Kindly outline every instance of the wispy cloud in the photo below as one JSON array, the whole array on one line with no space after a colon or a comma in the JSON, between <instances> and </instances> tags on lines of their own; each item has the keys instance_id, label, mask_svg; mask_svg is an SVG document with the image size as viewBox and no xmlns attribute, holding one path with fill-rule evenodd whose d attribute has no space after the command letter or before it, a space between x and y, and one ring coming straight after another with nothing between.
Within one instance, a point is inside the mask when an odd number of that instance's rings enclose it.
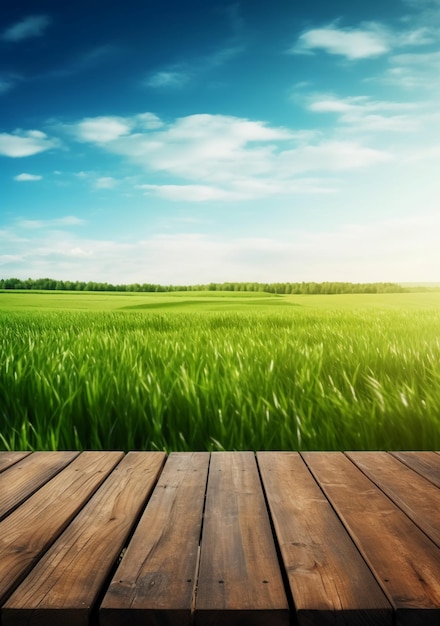
<instances>
[{"instance_id":1,"label":"wispy cloud","mask_svg":"<svg viewBox=\"0 0 440 626\"><path fill-rule=\"evenodd\" d=\"M3 32L0 38L8 42L18 42L30 38L42 36L52 20L48 15L31 15L12 25Z\"/></svg>"},{"instance_id":2,"label":"wispy cloud","mask_svg":"<svg viewBox=\"0 0 440 626\"><path fill-rule=\"evenodd\" d=\"M62 65L41 74L32 76L32 80L38 80L50 78L58 78L69 77L97 67L108 61L118 54L119 50L116 46L108 44L83 50L76 54L63 59Z\"/></svg>"},{"instance_id":3,"label":"wispy cloud","mask_svg":"<svg viewBox=\"0 0 440 626\"><path fill-rule=\"evenodd\" d=\"M27 173L22 173L16 176L15 175L14 180L19 182L32 181L37 181L42 180L42 176L40 175L35 175Z\"/></svg>"},{"instance_id":4,"label":"wispy cloud","mask_svg":"<svg viewBox=\"0 0 440 626\"><path fill-rule=\"evenodd\" d=\"M27 278L32 271L35 278L46 275L65 280L101 280L113 282L144 282L147 267L149 281L166 284L236 280L248 281L299 280L405 281L438 280L437 269L440 264L440 250L437 239L440 220L438 215L421 213L418 217L372 220L363 224L344 223L329 230L287 229L282 236L262 236L221 237L197 232L168 234L162 233L146 238L134 238L128 243L96 238L81 238L72 232L52 229L59 224L44 222L20 223L0 233L0 265L7 274Z\"/></svg>"},{"instance_id":5,"label":"wispy cloud","mask_svg":"<svg viewBox=\"0 0 440 626\"><path fill-rule=\"evenodd\" d=\"M13 88L14 84L14 81L9 78L4 76L0 76L0 94L5 93L9 91Z\"/></svg>"},{"instance_id":6,"label":"wispy cloud","mask_svg":"<svg viewBox=\"0 0 440 626\"><path fill-rule=\"evenodd\" d=\"M196 56L192 56L175 59L151 72L146 77L142 83L147 87L157 89L176 89L181 88L195 81L206 80L212 72L239 57L246 49L245 24L241 14L240 2L227 4L217 8L219 17L226 18L227 35L218 44L214 44L211 50Z\"/></svg>"},{"instance_id":7,"label":"wispy cloud","mask_svg":"<svg viewBox=\"0 0 440 626\"><path fill-rule=\"evenodd\" d=\"M106 176L107 177L98 177L95 181L93 186L97 189L111 189L115 187L118 183L118 182L115 178Z\"/></svg>"},{"instance_id":8,"label":"wispy cloud","mask_svg":"<svg viewBox=\"0 0 440 626\"><path fill-rule=\"evenodd\" d=\"M312 29L302 33L293 47L287 51L293 54L314 54L316 50L321 50L329 54L342 56L351 61L382 56L396 48L425 45L434 42L436 38L434 33L427 27L422 27L409 30L392 30L384 25L376 22L361 23L358 27L341 27L337 21L326 26Z\"/></svg>"},{"instance_id":9,"label":"wispy cloud","mask_svg":"<svg viewBox=\"0 0 440 626\"><path fill-rule=\"evenodd\" d=\"M73 62L70 71L75 72L94 67L100 64L105 60L116 54L117 48L113 45L107 44L86 50L79 54L77 58Z\"/></svg>"},{"instance_id":10,"label":"wispy cloud","mask_svg":"<svg viewBox=\"0 0 440 626\"><path fill-rule=\"evenodd\" d=\"M234 39L210 53L188 60L170 64L159 69L149 74L145 80L144 85L151 88L180 88L195 80L199 80L206 77L214 70L221 67L242 54L245 49L245 44L236 37Z\"/></svg>"},{"instance_id":11,"label":"wispy cloud","mask_svg":"<svg viewBox=\"0 0 440 626\"><path fill-rule=\"evenodd\" d=\"M296 44L288 51L294 54L311 54L316 50L322 50L330 54L343 56L350 60L355 60L383 55L389 51L391 47L391 42L388 33L380 26L376 24L370 24L360 28L340 28L333 24L326 26L326 27L311 29L301 34Z\"/></svg>"},{"instance_id":12,"label":"wispy cloud","mask_svg":"<svg viewBox=\"0 0 440 626\"><path fill-rule=\"evenodd\" d=\"M157 71L148 77L145 82L145 86L153 88L179 88L183 86L192 78L188 71L180 71L176 69L170 68L169 69Z\"/></svg>"},{"instance_id":13,"label":"wispy cloud","mask_svg":"<svg viewBox=\"0 0 440 626\"><path fill-rule=\"evenodd\" d=\"M333 193L336 185L331 178L336 172L360 170L391 159L391 155L385 150L366 145L354 139L326 138L318 134L291 131L281 127L272 127L262 122L221 115L200 114L179 118L167 125L154 117L152 129L142 127L142 115L125 118L89 118L69 126L68 130L80 141L92 143L105 150L129 159L150 174L159 174L170 179L158 185L156 181L136 185L144 193L175 201L196 202L246 200L283 194ZM101 188L113 186L113 180L104 176ZM350 109L350 102L344 105ZM98 181L94 178L95 188Z\"/></svg>"},{"instance_id":14,"label":"wispy cloud","mask_svg":"<svg viewBox=\"0 0 440 626\"><path fill-rule=\"evenodd\" d=\"M84 220L79 218L75 216L66 216L58 218L49 220L24 220L26 219L18 220L15 224L15 226L20 229L30 230L43 229L50 229L64 227L74 226L78 226L84 224Z\"/></svg>"},{"instance_id":15,"label":"wispy cloud","mask_svg":"<svg viewBox=\"0 0 440 626\"><path fill-rule=\"evenodd\" d=\"M28 130L30 131L17 130L14 134L0 133L0 155L15 158L31 156L48 150L54 148L59 147L60 143L57 139L48 137L44 132L37 130Z\"/></svg>"},{"instance_id":16,"label":"wispy cloud","mask_svg":"<svg viewBox=\"0 0 440 626\"><path fill-rule=\"evenodd\" d=\"M420 126L418 115L413 115L414 112L419 113L416 103L379 101L367 96L355 96L340 98L332 94L316 94L309 99L308 108L312 112L334 114L345 127L356 133L364 131L369 132L375 131L382 132L408 132L417 130Z\"/></svg>"},{"instance_id":17,"label":"wispy cloud","mask_svg":"<svg viewBox=\"0 0 440 626\"><path fill-rule=\"evenodd\" d=\"M392 55L389 60L389 68L380 76L375 76L371 80L375 82L379 82L399 87L408 90L414 90L426 92L438 90L438 84L437 77L440 70L440 51L431 51L429 52L418 52Z\"/></svg>"}]
</instances>

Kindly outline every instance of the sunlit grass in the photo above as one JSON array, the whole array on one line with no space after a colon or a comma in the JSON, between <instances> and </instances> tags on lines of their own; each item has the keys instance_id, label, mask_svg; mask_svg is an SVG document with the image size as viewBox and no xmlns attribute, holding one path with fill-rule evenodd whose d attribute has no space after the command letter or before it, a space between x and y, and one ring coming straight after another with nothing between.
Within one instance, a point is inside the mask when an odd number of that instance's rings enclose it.
<instances>
[{"instance_id":1,"label":"sunlit grass","mask_svg":"<svg viewBox=\"0 0 440 626\"><path fill-rule=\"evenodd\" d=\"M0 312L0 389L1 449L152 449L183 450L240 449L440 449L440 315L437 309L318 309L294 307L254 311L248 307L241 311L173 313L137 312Z\"/></svg>"}]
</instances>

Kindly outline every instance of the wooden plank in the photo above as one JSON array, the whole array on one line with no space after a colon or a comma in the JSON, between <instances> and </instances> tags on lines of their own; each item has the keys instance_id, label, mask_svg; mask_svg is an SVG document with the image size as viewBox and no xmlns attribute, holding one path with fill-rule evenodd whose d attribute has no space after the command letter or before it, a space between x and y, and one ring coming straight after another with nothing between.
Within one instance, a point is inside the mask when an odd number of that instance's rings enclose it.
<instances>
[{"instance_id":1,"label":"wooden plank","mask_svg":"<svg viewBox=\"0 0 440 626\"><path fill-rule=\"evenodd\" d=\"M135 626L147 624L156 625L161 624L182 626L190 623L204 501L210 453L171 453L155 489L101 605L100 616L100 626L116 626L128 624Z\"/></svg>"},{"instance_id":2,"label":"wooden plank","mask_svg":"<svg viewBox=\"0 0 440 626\"><path fill-rule=\"evenodd\" d=\"M7 601L2 610L2 626L72 626L87 625L92 608L104 582L108 576L120 553L130 531L153 488L165 460L165 454L160 452L130 452L110 475L100 488Z\"/></svg>"},{"instance_id":3,"label":"wooden plank","mask_svg":"<svg viewBox=\"0 0 440 626\"><path fill-rule=\"evenodd\" d=\"M299 454L294 452L259 452L257 458L278 542L294 603L299 625L343 624L347 626L391 625L393 617L391 607L366 564L337 516L307 468Z\"/></svg>"},{"instance_id":4,"label":"wooden plank","mask_svg":"<svg viewBox=\"0 0 440 626\"><path fill-rule=\"evenodd\" d=\"M56 539L108 475L123 456L121 452L84 452L1 522L0 523L0 605L7 599L44 552Z\"/></svg>"},{"instance_id":5,"label":"wooden plank","mask_svg":"<svg viewBox=\"0 0 440 626\"><path fill-rule=\"evenodd\" d=\"M433 452L425 452L392 452L391 454L407 465L409 467L427 479L435 485L440 488L440 455Z\"/></svg>"},{"instance_id":6,"label":"wooden plank","mask_svg":"<svg viewBox=\"0 0 440 626\"><path fill-rule=\"evenodd\" d=\"M401 463L396 459L384 452L353 452L346 454L399 508L403 510L414 523L425 532L436 545L440 547L440 489Z\"/></svg>"},{"instance_id":7,"label":"wooden plank","mask_svg":"<svg viewBox=\"0 0 440 626\"><path fill-rule=\"evenodd\" d=\"M266 506L259 477L254 454L249 452L237 452L212 453L209 474L204 523L202 535L199 576L195 609L195 625L209 626L229 624L227 626L267 624L274 626L289 624L289 609Z\"/></svg>"},{"instance_id":8,"label":"wooden plank","mask_svg":"<svg viewBox=\"0 0 440 626\"><path fill-rule=\"evenodd\" d=\"M0 472L2 472L6 469L19 461L23 458L32 452L12 452L0 451Z\"/></svg>"},{"instance_id":9,"label":"wooden plank","mask_svg":"<svg viewBox=\"0 0 440 626\"><path fill-rule=\"evenodd\" d=\"M410 625L438 626L440 619L440 550L409 519L406 515L381 492L344 454L336 452L330 453L309 452L301 454L324 492L331 502L395 609L397 623L403 626Z\"/></svg>"},{"instance_id":10,"label":"wooden plank","mask_svg":"<svg viewBox=\"0 0 440 626\"><path fill-rule=\"evenodd\" d=\"M5 516L56 474L69 464L80 453L76 452L35 452L14 465L0 475L0 520L4 518Z\"/></svg>"}]
</instances>

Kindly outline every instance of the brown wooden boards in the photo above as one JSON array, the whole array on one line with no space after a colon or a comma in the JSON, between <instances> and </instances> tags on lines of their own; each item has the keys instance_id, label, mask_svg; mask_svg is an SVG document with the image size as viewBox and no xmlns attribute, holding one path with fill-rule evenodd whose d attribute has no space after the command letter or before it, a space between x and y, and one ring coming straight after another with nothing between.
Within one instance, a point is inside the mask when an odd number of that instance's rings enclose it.
<instances>
[{"instance_id":1,"label":"brown wooden boards","mask_svg":"<svg viewBox=\"0 0 440 626\"><path fill-rule=\"evenodd\" d=\"M160 624L183 626L190 623L204 501L210 453L171 453L158 482L101 606L100 621L101 626Z\"/></svg>"},{"instance_id":2,"label":"brown wooden boards","mask_svg":"<svg viewBox=\"0 0 440 626\"><path fill-rule=\"evenodd\" d=\"M438 487L440 488L440 456L438 453L426 451L428 452L392 452L391 454L420 474L429 480Z\"/></svg>"},{"instance_id":3,"label":"brown wooden boards","mask_svg":"<svg viewBox=\"0 0 440 626\"><path fill-rule=\"evenodd\" d=\"M200 626L223 625L252 625L269 624L273 626L289 624L289 610L265 502L253 453L232 453L212 453L209 474L201 549L200 566L195 611L195 624Z\"/></svg>"},{"instance_id":4,"label":"brown wooden boards","mask_svg":"<svg viewBox=\"0 0 440 626\"><path fill-rule=\"evenodd\" d=\"M0 451L0 472L2 472L6 469L20 460L31 453L29 452L12 452Z\"/></svg>"},{"instance_id":5,"label":"brown wooden boards","mask_svg":"<svg viewBox=\"0 0 440 626\"><path fill-rule=\"evenodd\" d=\"M15 508L30 495L72 461L80 453L76 452L35 452L12 466L6 471L0 474L0 520L4 518L6 514Z\"/></svg>"},{"instance_id":6,"label":"brown wooden boards","mask_svg":"<svg viewBox=\"0 0 440 626\"><path fill-rule=\"evenodd\" d=\"M302 455L324 492L331 502L367 562L396 609L396 623L403 625L438 626L440 618L440 550L411 521L398 507L394 504L342 453L330 453L310 452Z\"/></svg>"},{"instance_id":7,"label":"brown wooden boards","mask_svg":"<svg viewBox=\"0 0 440 626\"><path fill-rule=\"evenodd\" d=\"M0 525L0 592L1 626L138 626L146 624L172 626L279 626L294 623L303 626L384 626L392 621L395 626L440 626L440 552L439 541L440 454L433 452L371 452L332 453L260 452L177 453L166 458L163 452L52 453L0 453L0 503L7 511Z\"/></svg>"},{"instance_id":8,"label":"brown wooden boards","mask_svg":"<svg viewBox=\"0 0 440 626\"><path fill-rule=\"evenodd\" d=\"M92 607L106 578L119 555L127 537L154 485L165 460L165 454L160 452L131 452L122 460L95 494L35 567L6 603L2 611L2 626L60 626L87 625Z\"/></svg>"},{"instance_id":9,"label":"brown wooden boards","mask_svg":"<svg viewBox=\"0 0 440 626\"><path fill-rule=\"evenodd\" d=\"M425 532L436 545L440 547L440 490L431 483L385 452L354 452L346 454L375 484Z\"/></svg>"},{"instance_id":10,"label":"brown wooden boards","mask_svg":"<svg viewBox=\"0 0 440 626\"><path fill-rule=\"evenodd\" d=\"M55 540L103 481L123 455L119 452L84 452L34 494L0 523L0 605L22 580L40 556Z\"/></svg>"},{"instance_id":11,"label":"brown wooden boards","mask_svg":"<svg viewBox=\"0 0 440 626\"><path fill-rule=\"evenodd\" d=\"M299 454L294 452L259 452L257 458L279 546L294 602L299 624L323 626L327 624L364 625L392 625L392 611L390 605L333 509L310 473Z\"/></svg>"}]
</instances>

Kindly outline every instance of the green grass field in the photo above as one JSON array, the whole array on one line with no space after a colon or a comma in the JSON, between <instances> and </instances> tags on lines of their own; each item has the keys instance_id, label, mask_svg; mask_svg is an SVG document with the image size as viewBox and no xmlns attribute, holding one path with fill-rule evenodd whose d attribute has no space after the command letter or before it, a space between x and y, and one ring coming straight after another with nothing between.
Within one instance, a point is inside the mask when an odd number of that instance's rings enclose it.
<instances>
[{"instance_id":1,"label":"green grass field","mask_svg":"<svg viewBox=\"0 0 440 626\"><path fill-rule=\"evenodd\" d=\"M165 294L57 292L0 292L0 449L155 449L180 450L249 449L440 449L440 292L421 293L317 296L280 296L263 293L178 292Z\"/></svg>"}]
</instances>

